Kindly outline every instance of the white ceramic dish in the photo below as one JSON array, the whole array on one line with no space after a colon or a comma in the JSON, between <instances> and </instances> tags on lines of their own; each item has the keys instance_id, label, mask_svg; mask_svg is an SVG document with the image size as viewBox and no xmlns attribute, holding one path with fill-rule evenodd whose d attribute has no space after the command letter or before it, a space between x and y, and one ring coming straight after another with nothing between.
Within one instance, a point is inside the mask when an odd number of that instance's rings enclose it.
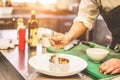
<instances>
[{"instance_id":1,"label":"white ceramic dish","mask_svg":"<svg viewBox=\"0 0 120 80\"><path fill-rule=\"evenodd\" d=\"M12 39L14 40L6 38L1 38L0 41L0 49L6 49L11 48L15 48L16 45L18 45L18 40Z\"/></svg>"},{"instance_id":2,"label":"white ceramic dish","mask_svg":"<svg viewBox=\"0 0 120 80\"><path fill-rule=\"evenodd\" d=\"M45 54L37 55L29 59L29 63L30 65L41 73L52 76L61 77L73 75L78 73L84 70L87 66L87 62L81 58L76 56L65 54L59 54L59 55L64 57L65 58L69 59L69 65L67 70L66 71L60 70L52 70L49 63L49 58L50 60L51 55L54 55L51 53L43 53Z\"/></svg>"},{"instance_id":3,"label":"white ceramic dish","mask_svg":"<svg viewBox=\"0 0 120 80\"><path fill-rule=\"evenodd\" d=\"M0 15L11 15L13 11L13 7L0 7Z\"/></svg>"},{"instance_id":4,"label":"white ceramic dish","mask_svg":"<svg viewBox=\"0 0 120 80\"><path fill-rule=\"evenodd\" d=\"M99 63L108 55L109 51L105 49L99 48L89 48L85 50L87 51L86 52L88 56L93 62L98 63Z\"/></svg>"}]
</instances>

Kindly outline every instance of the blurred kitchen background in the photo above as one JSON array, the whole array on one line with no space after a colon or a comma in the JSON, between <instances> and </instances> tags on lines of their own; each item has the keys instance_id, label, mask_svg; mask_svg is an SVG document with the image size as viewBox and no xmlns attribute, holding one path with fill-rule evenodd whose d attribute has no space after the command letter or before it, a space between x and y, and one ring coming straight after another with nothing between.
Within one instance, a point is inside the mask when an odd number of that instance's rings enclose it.
<instances>
[{"instance_id":1,"label":"blurred kitchen background","mask_svg":"<svg viewBox=\"0 0 120 80\"><path fill-rule=\"evenodd\" d=\"M16 21L18 18L22 18L24 19L24 23L27 28L28 19L29 20L31 15L30 12L33 9L37 11L36 15L39 22L39 27L49 28L50 29L54 30L58 32L65 33L69 30L73 22L73 20L77 15L78 8L79 6L80 0L0 0L0 28L1 30L8 29L17 29L17 26ZM94 24L93 29L89 32L84 33L84 35L77 39L83 40L92 41L102 45L106 46L108 41L107 40L106 36L111 36L111 34L106 26L106 25L104 21L100 15ZM10 7L10 9L7 8Z\"/></svg>"}]
</instances>

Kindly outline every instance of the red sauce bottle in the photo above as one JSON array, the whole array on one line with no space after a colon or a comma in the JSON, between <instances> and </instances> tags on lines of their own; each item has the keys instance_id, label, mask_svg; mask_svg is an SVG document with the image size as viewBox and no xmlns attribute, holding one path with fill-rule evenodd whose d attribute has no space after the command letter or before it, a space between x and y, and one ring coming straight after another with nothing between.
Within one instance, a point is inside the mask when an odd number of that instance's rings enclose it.
<instances>
[{"instance_id":1,"label":"red sauce bottle","mask_svg":"<svg viewBox=\"0 0 120 80\"><path fill-rule=\"evenodd\" d=\"M18 36L19 38L18 37L19 43L19 50L25 50L26 37L26 28L23 23L23 19L21 18L17 21L19 21L18 27L19 27L18 32Z\"/></svg>"}]
</instances>

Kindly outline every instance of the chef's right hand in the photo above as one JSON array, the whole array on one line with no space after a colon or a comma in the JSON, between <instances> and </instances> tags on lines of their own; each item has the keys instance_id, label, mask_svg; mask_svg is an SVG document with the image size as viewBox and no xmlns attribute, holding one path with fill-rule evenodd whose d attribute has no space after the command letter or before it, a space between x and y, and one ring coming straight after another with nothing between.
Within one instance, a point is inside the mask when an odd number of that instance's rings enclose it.
<instances>
[{"instance_id":1,"label":"chef's right hand","mask_svg":"<svg viewBox=\"0 0 120 80\"><path fill-rule=\"evenodd\" d=\"M54 36L49 39L52 47L56 50L57 50L64 47L65 46L71 41L70 36L69 37L66 33L66 35L61 33L54 33Z\"/></svg>"}]
</instances>

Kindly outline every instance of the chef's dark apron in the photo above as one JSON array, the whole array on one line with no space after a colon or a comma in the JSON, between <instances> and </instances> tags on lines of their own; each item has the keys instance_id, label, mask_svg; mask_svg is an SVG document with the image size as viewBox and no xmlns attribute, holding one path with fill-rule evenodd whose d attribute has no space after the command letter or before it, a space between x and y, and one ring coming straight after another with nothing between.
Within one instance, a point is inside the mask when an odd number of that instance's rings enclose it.
<instances>
[{"instance_id":1,"label":"chef's dark apron","mask_svg":"<svg viewBox=\"0 0 120 80\"><path fill-rule=\"evenodd\" d=\"M118 52L120 52L120 5L116 7L110 11L106 13L101 13L101 14L105 21L108 27L112 34L112 42L110 48L116 50Z\"/></svg>"}]
</instances>

